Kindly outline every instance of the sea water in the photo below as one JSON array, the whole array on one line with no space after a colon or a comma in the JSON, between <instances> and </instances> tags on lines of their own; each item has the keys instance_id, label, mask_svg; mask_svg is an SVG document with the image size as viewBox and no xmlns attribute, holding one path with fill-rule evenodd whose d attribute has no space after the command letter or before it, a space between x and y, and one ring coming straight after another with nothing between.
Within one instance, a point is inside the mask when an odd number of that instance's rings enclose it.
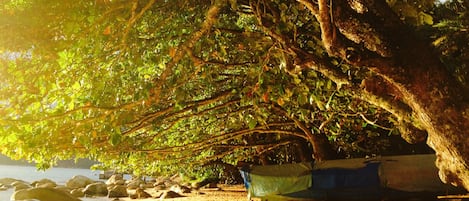
<instances>
[{"instance_id":1,"label":"sea water","mask_svg":"<svg viewBox=\"0 0 469 201\"><path fill-rule=\"evenodd\" d=\"M12 178L25 181L30 183L41 179L46 178L56 182L59 185L63 185L71 178L76 175L82 175L94 180L99 180L99 171L93 171L89 169L62 168L52 168L45 171L39 171L33 166L24 166L4 165L0 165L0 178ZM10 188L9 190L5 191L0 191L0 201L9 201L11 196L14 190ZM110 200L107 198L95 198L91 199L87 198L81 200L86 201L91 201Z\"/></svg>"}]
</instances>

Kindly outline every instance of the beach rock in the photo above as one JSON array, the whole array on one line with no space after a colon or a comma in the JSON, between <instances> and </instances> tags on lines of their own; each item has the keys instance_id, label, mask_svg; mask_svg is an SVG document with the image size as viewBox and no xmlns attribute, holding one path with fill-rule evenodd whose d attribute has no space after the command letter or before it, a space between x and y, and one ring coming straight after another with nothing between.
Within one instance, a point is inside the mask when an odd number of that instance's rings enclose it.
<instances>
[{"instance_id":1,"label":"beach rock","mask_svg":"<svg viewBox=\"0 0 469 201\"><path fill-rule=\"evenodd\" d=\"M176 174L172 176L171 175L170 179L172 182L177 183L181 183L183 182L183 178L181 174Z\"/></svg>"},{"instance_id":2,"label":"beach rock","mask_svg":"<svg viewBox=\"0 0 469 201\"><path fill-rule=\"evenodd\" d=\"M191 189L189 187L181 185L174 185L170 187L170 191L172 191L180 194L181 193L191 193Z\"/></svg>"},{"instance_id":3,"label":"beach rock","mask_svg":"<svg viewBox=\"0 0 469 201\"><path fill-rule=\"evenodd\" d=\"M163 192L158 192L160 193L156 192L156 196L155 194L154 198L161 198L161 196L165 193Z\"/></svg>"},{"instance_id":4,"label":"beach rock","mask_svg":"<svg viewBox=\"0 0 469 201\"><path fill-rule=\"evenodd\" d=\"M143 189L141 188L137 188L135 192L136 193L129 196L132 199L140 199L151 198L152 196Z\"/></svg>"},{"instance_id":5,"label":"beach rock","mask_svg":"<svg viewBox=\"0 0 469 201\"><path fill-rule=\"evenodd\" d=\"M160 178L156 180L153 185L154 185L154 187L158 186L165 185L165 183L163 179Z\"/></svg>"},{"instance_id":6,"label":"beach rock","mask_svg":"<svg viewBox=\"0 0 469 201\"><path fill-rule=\"evenodd\" d=\"M129 196L127 190L126 186L122 185L117 185L110 188L108 194L108 198L112 198L127 197Z\"/></svg>"},{"instance_id":7,"label":"beach rock","mask_svg":"<svg viewBox=\"0 0 469 201\"><path fill-rule=\"evenodd\" d=\"M206 185L205 184L205 188L210 189L218 189L219 188L217 183L210 183Z\"/></svg>"},{"instance_id":8,"label":"beach rock","mask_svg":"<svg viewBox=\"0 0 469 201\"><path fill-rule=\"evenodd\" d=\"M105 183L101 182L98 182L94 183L87 185L83 191L85 195L94 196L106 196L108 195L108 191L107 186Z\"/></svg>"},{"instance_id":9,"label":"beach rock","mask_svg":"<svg viewBox=\"0 0 469 201\"><path fill-rule=\"evenodd\" d=\"M15 191L17 191L31 188L32 186L25 182L21 181L15 181L17 182L13 182L12 185L14 187Z\"/></svg>"},{"instance_id":10,"label":"beach rock","mask_svg":"<svg viewBox=\"0 0 469 201\"><path fill-rule=\"evenodd\" d=\"M0 184L0 191L5 191L9 189L9 188L2 184Z\"/></svg>"},{"instance_id":11,"label":"beach rock","mask_svg":"<svg viewBox=\"0 0 469 201\"><path fill-rule=\"evenodd\" d=\"M144 181L140 179L136 178L137 179L133 179L127 182L127 188L130 189L136 189L142 187L140 186L144 184Z\"/></svg>"},{"instance_id":12,"label":"beach rock","mask_svg":"<svg viewBox=\"0 0 469 201\"><path fill-rule=\"evenodd\" d=\"M167 191L163 193L160 197L160 200L172 198L184 197L186 197L175 192L170 190L171 191Z\"/></svg>"},{"instance_id":13,"label":"beach rock","mask_svg":"<svg viewBox=\"0 0 469 201\"><path fill-rule=\"evenodd\" d=\"M72 192L70 191L75 190L68 187L61 185L59 185L55 187L56 189L65 191L66 192Z\"/></svg>"},{"instance_id":14,"label":"beach rock","mask_svg":"<svg viewBox=\"0 0 469 201\"><path fill-rule=\"evenodd\" d=\"M174 185L177 184L177 183L170 180L170 178L164 177L160 177L162 178L158 178L154 183L153 181L153 187L154 185L155 189L159 189L161 190L169 188L169 187Z\"/></svg>"},{"instance_id":15,"label":"beach rock","mask_svg":"<svg viewBox=\"0 0 469 201\"><path fill-rule=\"evenodd\" d=\"M1 178L0 180L0 184L2 184L7 187L12 187L12 184L15 182L25 182L17 179L9 178Z\"/></svg>"},{"instance_id":16,"label":"beach rock","mask_svg":"<svg viewBox=\"0 0 469 201\"><path fill-rule=\"evenodd\" d=\"M208 178L203 180L192 184L192 186L194 189L198 189L203 187L207 188L211 188L212 189L217 188L217 185L219 181L219 179L213 178Z\"/></svg>"},{"instance_id":17,"label":"beach rock","mask_svg":"<svg viewBox=\"0 0 469 201\"><path fill-rule=\"evenodd\" d=\"M138 187L146 189L148 188L152 188L153 187L153 183L147 183L145 182L139 185L141 186Z\"/></svg>"},{"instance_id":18,"label":"beach rock","mask_svg":"<svg viewBox=\"0 0 469 201\"><path fill-rule=\"evenodd\" d=\"M166 190L167 188L163 183L162 185L158 185L154 187L154 190L157 191L162 190Z\"/></svg>"},{"instance_id":19,"label":"beach rock","mask_svg":"<svg viewBox=\"0 0 469 201\"><path fill-rule=\"evenodd\" d=\"M107 185L121 185L125 184L125 181L122 174L115 174L111 176L106 182Z\"/></svg>"},{"instance_id":20,"label":"beach rock","mask_svg":"<svg viewBox=\"0 0 469 201\"><path fill-rule=\"evenodd\" d=\"M85 176L79 175L75 175L77 176L74 176L70 179L67 181L65 185L70 188L74 189L79 188L83 188L90 184L95 183L95 181Z\"/></svg>"},{"instance_id":21,"label":"beach rock","mask_svg":"<svg viewBox=\"0 0 469 201\"><path fill-rule=\"evenodd\" d=\"M31 189L26 189L18 191L17 191L11 196L11 200L13 201L24 200L29 200L36 199L42 201L80 201L80 199L73 197L70 193L64 192L64 191L52 188L29 188Z\"/></svg>"},{"instance_id":22,"label":"beach rock","mask_svg":"<svg viewBox=\"0 0 469 201\"><path fill-rule=\"evenodd\" d=\"M53 188L57 186L57 184L53 181L49 179L40 179L42 180L34 181L30 184L34 187L48 187Z\"/></svg>"},{"instance_id":23,"label":"beach rock","mask_svg":"<svg viewBox=\"0 0 469 201\"><path fill-rule=\"evenodd\" d=\"M73 195L73 196L78 198L79 197L84 197L85 195L84 191L83 193L84 189L85 188L77 188L79 189L74 189L69 192Z\"/></svg>"}]
</instances>

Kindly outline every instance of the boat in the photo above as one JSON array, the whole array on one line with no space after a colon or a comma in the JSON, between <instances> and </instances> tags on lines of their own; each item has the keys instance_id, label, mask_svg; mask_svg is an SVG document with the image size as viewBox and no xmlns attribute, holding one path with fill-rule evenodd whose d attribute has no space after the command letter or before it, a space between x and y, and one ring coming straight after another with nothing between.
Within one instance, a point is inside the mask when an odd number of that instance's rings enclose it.
<instances>
[{"instance_id":1,"label":"boat","mask_svg":"<svg viewBox=\"0 0 469 201\"><path fill-rule=\"evenodd\" d=\"M438 200L437 196L466 193L464 189L458 188L441 182L435 162L436 158L435 154L424 154L422 155L384 156L380 157L334 160L278 165L256 166L243 166L240 170L246 188L248 192L248 199L259 198L263 201L287 201L345 200L349 201L354 200L403 200L413 198L421 198Z\"/></svg>"}]
</instances>

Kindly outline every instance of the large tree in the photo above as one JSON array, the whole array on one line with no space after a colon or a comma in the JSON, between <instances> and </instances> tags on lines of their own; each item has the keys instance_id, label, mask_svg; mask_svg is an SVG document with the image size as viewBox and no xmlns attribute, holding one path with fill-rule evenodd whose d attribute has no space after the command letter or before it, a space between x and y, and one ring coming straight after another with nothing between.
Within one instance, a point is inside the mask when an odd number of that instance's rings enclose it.
<instances>
[{"instance_id":1,"label":"large tree","mask_svg":"<svg viewBox=\"0 0 469 201\"><path fill-rule=\"evenodd\" d=\"M354 1L329 3L325 1L318 1L318 6L311 4L307 7L316 15L321 27L322 40L328 53L343 59L353 65L366 67L377 76L364 79L364 89L377 96L390 95L396 97L397 102L405 104L406 110L413 113L413 125L417 125L428 133L427 142L436 152L438 158L436 163L440 171L442 181L469 188L468 159L467 151L469 144L466 131L469 125L467 87L456 80L432 50L427 40L421 38L413 31L406 27L397 14L383 1ZM398 105L386 100L385 108L389 102L394 108ZM381 85L376 87L377 83Z\"/></svg>"},{"instance_id":2,"label":"large tree","mask_svg":"<svg viewBox=\"0 0 469 201\"><path fill-rule=\"evenodd\" d=\"M45 165L57 159L76 157L89 157L103 161L106 165L150 173L167 171L176 164L196 164L211 161L266 160L266 156L276 162L307 160L310 150L317 161L334 158L338 150L347 154L362 152L367 154L378 153L388 135L399 134L410 143L426 142L437 152L441 180L469 188L468 145L468 96L467 3L458 1L443 4L429 0L401 1L358 0L336 1L285 0L143 1L89 1L71 2L38 0L34 1L10 0L1 4L0 56L2 60L0 90L1 119L0 142L2 152L12 157L30 159ZM254 158L255 154L265 157Z\"/></svg>"}]
</instances>

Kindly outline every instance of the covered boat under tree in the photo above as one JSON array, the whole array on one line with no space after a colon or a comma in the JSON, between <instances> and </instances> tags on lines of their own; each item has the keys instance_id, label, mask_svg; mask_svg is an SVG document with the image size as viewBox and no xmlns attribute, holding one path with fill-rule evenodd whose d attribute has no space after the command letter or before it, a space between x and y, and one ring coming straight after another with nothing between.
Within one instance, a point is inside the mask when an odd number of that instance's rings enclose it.
<instances>
[{"instance_id":1,"label":"covered boat under tree","mask_svg":"<svg viewBox=\"0 0 469 201\"><path fill-rule=\"evenodd\" d=\"M440 195L457 194L464 193L464 189L459 189L447 184L442 183L438 175L438 170L435 165L436 155L427 154L423 155L390 156L369 158L334 160L325 161L314 163L303 163L262 166L245 166L240 170L250 197L259 197L264 201L287 200L291 201L296 200L399 200L409 198L427 196L426 199L436 199Z\"/></svg>"}]
</instances>

